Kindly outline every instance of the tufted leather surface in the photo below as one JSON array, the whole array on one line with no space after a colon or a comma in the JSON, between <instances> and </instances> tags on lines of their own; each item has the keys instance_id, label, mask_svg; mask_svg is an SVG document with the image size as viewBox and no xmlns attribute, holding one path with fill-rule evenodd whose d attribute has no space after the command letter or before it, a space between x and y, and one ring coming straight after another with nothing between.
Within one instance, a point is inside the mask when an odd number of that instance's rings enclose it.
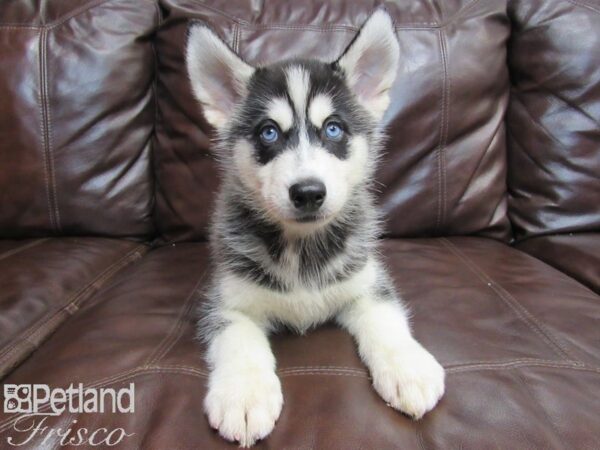
<instances>
[{"instance_id":1,"label":"tufted leather surface","mask_svg":"<svg viewBox=\"0 0 600 450\"><path fill-rule=\"evenodd\" d=\"M496 242L477 238L386 240L382 249L413 313L415 334L440 360L448 371L447 393L440 405L420 422L414 422L387 407L374 391L349 335L330 325L301 336L282 334L272 338L285 398L284 410L272 436L256 448L330 449L341 448L412 448L594 448L597 444L597 393L600 388L600 330L597 326L599 297L570 278L527 255ZM126 438L126 448L236 448L220 439L209 427L201 411L207 373L193 338L194 324L192 309L209 269L207 244L178 244L157 249L122 272L48 340L44 347L4 380L13 383L46 383L56 387L82 382L89 386L136 386L136 412L132 414L84 414L49 417L45 425L56 426L75 420L83 427L121 427L136 435ZM15 415L0 418L2 439L15 434L11 429ZM22 448L36 448L37 441ZM59 439L49 439L50 447Z\"/></svg>"},{"instance_id":2,"label":"tufted leather surface","mask_svg":"<svg viewBox=\"0 0 600 450\"><path fill-rule=\"evenodd\" d=\"M532 255L564 272L586 285L597 293L600 293L600 235L596 233L570 233L563 235L551 235L538 237L525 240L517 245L518 249Z\"/></svg>"},{"instance_id":3,"label":"tufted leather surface","mask_svg":"<svg viewBox=\"0 0 600 450\"><path fill-rule=\"evenodd\" d=\"M76 234L143 237L151 234L152 180L150 169L150 137L154 122L153 77L153 51L149 37L156 25L158 12L152 2L119 0L76 2L36 2L21 0L1 3L0 8L0 146L0 237Z\"/></svg>"},{"instance_id":4,"label":"tufted leather surface","mask_svg":"<svg viewBox=\"0 0 600 450\"><path fill-rule=\"evenodd\" d=\"M146 246L131 242L100 238L45 238L19 241L1 240L0 251L0 376L4 375L24 359L42 343L71 315L75 313L108 279L121 269L145 253Z\"/></svg>"},{"instance_id":5,"label":"tufted leather surface","mask_svg":"<svg viewBox=\"0 0 600 450\"><path fill-rule=\"evenodd\" d=\"M391 106L385 119L390 135L378 177L382 207L388 215L388 235L404 236L476 233L506 240L509 236L506 206L504 117L508 91L505 44L510 31L503 1L485 2L451 1L439 6L429 1L388 3L384 4L395 19L402 54L397 81L392 90ZM166 240L185 240L203 238L218 177L210 150L211 130L202 117L200 108L192 95L183 64L183 51L188 21L192 18L207 22L250 63L259 64L297 56L335 60L379 2L268 2L228 1L204 3L188 0L162 0L164 23L157 34L159 119L156 136L157 200L155 215L157 227Z\"/></svg>"},{"instance_id":6,"label":"tufted leather surface","mask_svg":"<svg viewBox=\"0 0 600 450\"><path fill-rule=\"evenodd\" d=\"M594 231L600 230L600 63L599 31L600 27L600 2L591 0L583 1L547 0L541 1L514 1L511 10L514 26L509 46L508 60L512 83L510 107L507 114L509 170L508 177L510 216L517 239L546 234Z\"/></svg>"}]
</instances>

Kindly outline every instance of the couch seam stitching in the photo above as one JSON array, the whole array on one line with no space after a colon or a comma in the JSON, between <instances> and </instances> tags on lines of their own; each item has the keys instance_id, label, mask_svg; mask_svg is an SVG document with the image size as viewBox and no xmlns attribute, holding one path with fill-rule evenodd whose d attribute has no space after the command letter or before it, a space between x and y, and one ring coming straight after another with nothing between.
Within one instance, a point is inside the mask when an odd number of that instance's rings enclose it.
<instances>
[{"instance_id":1,"label":"couch seam stitching","mask_svg":"<svg viewBox=\"0 0 600 450\"><path fill-rule=\"evenodd\" d=\"M297 376L313 375L316 376L339 376L352 377L366 379L370 379L370 375L358 373L348 372L324 371L306 371L304 372L293 372L279 373L279 377L283 378Z\"/></svg>"},{"instance_id":2,"label":"couch seam stitching","mask_svg":"<svg viewBox=\"0 0 600 450\"><path fill-rule=\"evenodd\" d=\"M427 450L428 447L425 444L421 427L417 424L416 423L415 429L416 439L418 444L419 450Z\"/></svg>"},{"instance_id":3,"label":"couch seam stitching","mask_svg":"<svg viewBox=\"0 0 600 450\"><path fill-rule=\"evenodd\" d=\"M239 54L239 39L240 25L236 22L234 22L233 27L233 40L232 47L234 51L238 54Z\"/></svg>"},{"instance_id":4,"label":"couch seam stitching","mask_svg":"<svg viewBox=\"0 0 600 450\"><path fill-rule=\"evenodd\" d=\"M199 288L205 277L206 273L205 271L199 278L190 292L181 308L176 320L172 327L154 350L152 350L142 367L147 368L156 363L167 353L178 340L180 336L179 333L184 319L190 311L197 294L199 293Z\"/></svg>"},{"instance_id":5,"label":"couch seam stitching","mask_svg":"<svg viewBox=\"0 0 600 450\"><path fill-rule=\"evenodd\" d=\"M22 245L16 248L11 249L4 252L0 254L0 260L3 260L27 250L37 246L42 243L47 241L51 238L41 238Z\"/></svg>"},{"instance_id":6,"label":"couch seam stitching","mask_svg":"<svg viewBox=\"0 0 600 450\"><path fill-rule=\"evenodd\" d=\"M481 370L507 370L516 369L524 367L537 367L548 368L567 369L592 372L595 373L600 374L600 368L573 363L567 363L569 362L562 363L558 362L554 363L550 362L524 362L520 363L493 364L479 364L445 368L445 372L450 374L476 371Z\"/></svg>"},{"instance_id":7,"label":"couch seam stitching","mask_svg":"<svg viewBox=\"0 0 600 450\"><path fill-rule=\"evenodd\" d=\"M444 172L443 165L444 163L443 150L445 143L445 124L447 113L446 114L447 89L448 85L446 51L442 30L438 30L438 42L440 50L440 62L443 74L441 81L440 117L439 133L440 137L435 151L437 163L437 171L436 175L437 183L437 207L435 229L438 232L443 222L444 198Z\"/></svg>"},{"instance_id":8,"label":"couch seam stitching","mask_svg":"<svg viewBox=\"0 0 600 450\"><path fill-rule=\"evenodd\" d=\"M321 27L317 25L303 24L296 25L276 24L255 24L246 20L231 15L219 9L194 0L195 5L214 12L244 27L257 30L264 29L290 29L320 31L339 31L356 32L361 28L353 25L345 25L343 24L325 27ZM31 29L54 28L59 26L85 12L103 4L114 0L98 0L92 1L56 19L48 24L33 25L25 23L9 23L11 22L0 23L0 29ZM395 30L408 29L427 29L431 30L446 27L462 17L466 11L470 9L480 1L474 0L458 11L446 21L440 22L408 22L395 25ZM590 6L576 3L570 0L566 0L578 6L585 7L596 10ZM149 3L155 3L148 0L144 0Z\"/></svg>"},{"instance_id":9,"label":"couch seam stitching","mask_svg":"<svg viewBox=\"0 0 600 450\"><path fill-rule=\"evenodd\" d=\"M197 0L192 0L198 7L203 8L218 14L227 19L247 28L250 27L254 29L278 27L282 27L282 29L298 29L295 27L300 27L304 30L311 29L309 27L313 27L315 31L327 31L336 29L356 32L361 28L357 26L340 24L327 27L320 27L308 24L291 25L281 24L255 24L248 21L232 15L220 9ZM480 0L472 0L470 3L461 8L447 20L440 22L409 22L401 24L397 24L394 28L400 29L412 26L422 25L431 28L442 28L452 24L464 16L466 12L479 3Z\"/></svg>"},{"instance_id":10,"label":"couch seam stitching","mask_svg":"<svg viewBox=\"0 0 600 450\"><path fill-rule=\"evenodd\" d=\"M442 173L441 188L442 188L440 225L443 229L446 221L447 182L446 169L446 149L448 133L449 123L450 97L451 91L451 81L449 69L449 61L446 35L444 30L440 29L440 36L442 49L444 76L444 85L445 91L443 117L443 132L440 151Z\"/></svg>"},{"instance_id":11,"label":"couch seam stitching","mask_svg":"<svg viewBox=\"0 0 600 450\"><path fill-rule=\"evenodd\" d=\"M94 287L93 285L99 284L98 288L118 271L126 266L130 263L135 261L142 257L147 251L147 246L144 244L140 244L133 248L119 260L105 271L105 273L100 275L101 279L95 280L84 289L84 291L90 290ZM81 292L68 304L72 304L78 308L85 300L85 296L86 292Z\"/></svg>"},{"instance_id":12,"label":"couch seam stitching","mask_svg":"<svg viewBox=\"0 0 600 450\"><path fill-rule=\"evenodd\" d=\"M0 29L35 29L39 30L45 28L49 29L57 27L74 18L96 7L115 0L94 0L96 1L91 1L57 18L53 21L47 24L43 23L39 25L33 25L29 23L4 22L0 24ZM144 0L145 3L155 3L150 0Z\"/></svg>"},{"instance_id":13,"label":"couch seam stitching","mask_svg":"<svg viewBox=\"0 0 600 450\"><path fill-rule=\"evenodd\" d=\"M12 345L5 347L0 353L0 365L11 355L16 351L21 349L28 344L35 349L38 345L29 339L41 332L42 328L46 329L48 324L53 323L65 313L67 318L78 310L81 298L91 291L90 295L97 291L105 282L121 268L128 263L137 259L139 246L138 246L105 269L87 285L83 287L72 295L65 304L49 316L43 316L37 321L29 327L27 332L20 336L16 337L17 341ZM99 283L95 289L92 288Z\"/></svg>"},{"instance_id":14,"label":"couch seam stitching","mask_svg":"<svg viewBox=\"0 0 600 450\"><path fill-rule=\"evenodd\" d=\"M139 367L126 371L121 372L115 375L86 384L86 388L97 388L106 386L112 383L122 382L137 377L154 373L172 373L192 376L203 379L207 379L207 373L193 367L181 366L177 368L172 368L168 366L156 366L154 367ZM556 366L544 365L540 367L562 368L571 369L582 371L592 371L600 374L600 370L588 368L580 366ZM23 416L14 416L0 423L0 432L4 431L7 427ZM355 375L342 374L329 374L350 377L358 377ZM41 405L40 411L46 410L49 404ZM302 375L324 375L321 373L307 373ZM503 369L512 369L524 366L506 367Z\"/></svg>"},{"instance_id":15,"label":"couch seam stitching","mask_svg":"<svg viewBox=\"0 0 600 450\"><path fill-rule=\"evenodd\" d=\"M17 341L12 345L8 345L0 351L0 365L11 354L22 347L20 344L26 342L31 344L30 338L41 330L41 328L55 319L55 317L66 311L68 316L72 314L68 312L67 308L74 306L79 310L80 301L83 296L95 285L100 282L98 289L117 271L128 263L138 259L139 255L138 250L146 246L140 244L129 251L102 271L92 280L87 284L71 295L61 307L49 316L43 316L37 321L29 327L27 332L16 337Z\"/></svg>"},{"instance_id":16,"label":"couch seam stitching","mask_svg":"<svg viewBox=\"0 0 600 450\"><path fill-rule=\"evenodd\" d=\"M462 363L455 363L457 364L448 363L443 366L449 369L459 369L464 367L468 367L486 365L500 365L529 364L555 364L559 363L563 365L567 364L579 367L582 364L575 364L572 362L562 362L557 360L536 358L516 358L514 359L491 361L481 360L469 361ZM347 371L357 371L364 372L367 370L362 367L340 366L327 365L311 366L303 365L305 366L290 366L279 369L280 371L284 371L323 369L329 369Z\"/></svg>"},{"instance_id":17,"label":"couch seam stitching","mask_svg":"<svg viewBox=\"0 0 600 450\"><path fill-rule=\"evenodd\" d=\"M462 363L448 364L444 367L450 368L454 368L469 367L475 365L484 365L495 364L497 365L521 363L553 363L562 362L559 360L548 359L534 358L515 358L517 359L499 360L495 361L485 360L481 360L469 361Z\"/></svg>"},{"instance_id":18,"label":"couch seam stitching","mask_svg":"<svg viewBox=\"0 0 600 450\"><path fill-rule=\"evenodd\" d=\"M344 373L357 375L358 376L362 376L369 377L369 373L367 370L355 369L348 368L348 369L339 368L339 369L332 368L328 368L312 367L314 368L294 369L290 369L286 368L278 370L277 369L277 373L281 375L299 374L306 373L337 373L344 374Z\"/></svg>"},{"instance_id":19,"label":"couch seam stitching","mask_svg":"<svg viewBox=\"0 0 600 450\"><path fill-rule=\"evenodd\" d=\"M550 427L554 432L556 436L563 446L563 448L567 448L570 446L565 445L564 446L565 442L561 433L559 432L551 418L546 409L538 399L529 385L526 380L518 370L514 374L516 379L522 384L525 390L533 403L537 404L539 408Z\"/></svg>"},{"instance_id":20,"label":"couch seam stitching","mask_svg":"<svg viewBox=\"0 0 600 450\"><path fill-rule=\"evenodd\" d=\"M567 351L544 325L538 321L536 317L523 306L509 293L503 289L501 285L493 280L489 275L472 263L470 259L451 242L445 238L441 238L440 241L457 256L461 259L466 266L483 282L487 284L506 305L510 307L525 324L540 337L560 356L576 363L581 364L577 359L572 357Z\"/></svg>"},{"instance_id":21,"label":"couch seam stitching","mask_svg":"<svg viewBox=\"0 0 600 450\"><path fill-rule=\"evenodd\" d=\"M188 371L194 371L202 374L207 377L209 376L209 371L205 370L192 366L180 364L160 364L153 366L154 365L147 366L149 367L140 366L143 370L144 368L151 369L157 368L172 369L180 369Z\"/></svg>"},{"instance_id":22,"label":"couch seam stitching","mask_svg":"<svg viewBox=\"0 0 600 450\"><path fill-rule=\"evenodd\" d=\"M48 78L48 29L45 33L44 52L44 81L45 102L44 106L45 114L47 141L46 140L48 159L48 169L49 181L51 184L50 189L53 208L55 231L59 232L62 230L58 203L56 183L55 165L53 139L54 140L51 114Z\"/></svg>"},{"instance_id":23,"label":"couch seam stitching","mask_svg":"<svg viewBox=\"0 0 600 450\"><path fill-rule=\"evenodd\" d=\"M322 33L334 32L357 33L361 28L350 25L342 25L344 24L323 26L306 24L290 25L281 23L265 24L255 24L243 21L233 21L243 28L255 31L281 30L300 31L309 31ZM442 27L433 22L431 23L407 23L394 26L395 31L408 30L436 30Z\"/></svg>"},{"instance_id":24,"label":"couch seam stitching","mask_svg":"<svg viewBox=\"0 0 600 450\"><path fill-rule=\"evenodd\" d=\"M47 319L42 322L36 322L37 327L33 329L29 329L27 336L19 337L3 353L0 357L0 372L3 376L7 374L9 370L16 366L19 362L23 360L42 343L36 343L31 339L40 333L42 329L46 330L48 329L53 330L52 325L56 323L60 324L64 320L70 316L69 312L62 308L48 317L44 317L39 319Z\"/></svg>"},{"instance_id":25,"label":"couch seam stitching","mask_svg":"<svg viewBox=\"0 0 600 450\"><path fill-rule=\"evenodd\" d=\"M153 125L149 138L149 152L151 164L151 171L152 173L150 178L151 190L150 220L153 222L153 218L155 207L157 200L157 184L155 166L155 160L154 156L157 143L157 129L160 118L160 110L158 96L158 87L159 69L158 52L156 48L156 43L154 38L150 38L150 45L153 53L154 63L154 71L152 83L152 93L154 106ZM155 0L154 4L157 16L157 22L156 29L153 33L155 36L157 31L162 27L163 19L160 5Z\"/></svg>"},{"instance_id":26,"label":"couch seam stitching","mask_svg":"<svg viewBox=\"0 0 600 450\"><path fill-rule=\"evenodd\" d=\"M96 388L100 387L105 386L113 382L119 382L127 379L132 376L136 376L140 372L139 368L135 368L130 370L118 373L118 374L98 380L97 380L86 385L87 388ZM8 425L10 425L24 415L18 415L7 419L4 421L0 422L0 432L4 431ZM47 410L50 404L46 403L39 408L39 413Z\"/></svg>"},{"instance_id":27,"label":"couch seam stitching","mask_svg":"<svg viewBox=\"0 0 600 450\"><path fill-rule=\"evenodd\" d=\"M441 96L439 109L440 121L438 129L439 135L439 139L435 151L437 167L436 174L436 179L437 191L436 200L437 202L436 209L435 232L439 229L441 213L441 160L440 149L443 133L443 120L444 112L443 114L445 89L445 78L441 76ZM443 70L444 63L443 60L443 51L441 43L441 34L438 29L438 38L440 61Z\"/></svg>"},{"instance_id":28,"label":"couch seam stitching","mask_svg":"<svg viewBox=\"0 0 600 450\"><path fill-rule=\"evenodd\" d=\"M363 372L365 371L364 367L339 366L331 365L304 365L300 366L291 366L280 368L279 370L293 370L316 369L326 369L347 370L357 370Z\"/></svg>"},{"instance_id":29,"label":"couch seam stitching","mask_svg":"<svg viewBox=\"0 0 600 450\"><path fill-rule=\"evenodd\" d=\"M181 318L178 322L176 329L169 344L165 346L163 350L158 354L156 356L153 363L159 362L174 346L178 342L182 335L183 331L183 326L184 320L190 313L193 307L198 294L196 291Z\"/></svg>"},{"instance_id":30,"label":"couch seam stitching","mask_svg":"<svg viewBox=\"0 0 600 450\"><path fill-rule=\"evenodd\" d=\"M51 197L49 175L49 163L48 158L46 121L44 104L45 102L45 95L44 84L45 70L43 57L45 45L44 41L48 33L43 27L39 32L38 41L38 64L39 80L38 105L40 117L40 132L42 156L44 171L44 181L46 194L47 210L50 227L54 232L56 229L54 222L53 210L51 201Z\"/></svg>"},{"instance_id":31,"label":"couch seam stitching","mask_svg":"<svg viewBox=\"0 0 600 450\"><path fill-rule=\"evenodd\" d=\"M583 8L588 9L595 12L595 13L600 14L600 9L596 9L596 7L595 6L573 0L566 0L567 2L572 4L573 5Z\"/></svg>"},{"instance_id":32,"label":"couch seam stitching","mask_svg":"<svg viewBox=\"0 0 600 450\"><path fill-rule=\"evenodd\" d=\"M39 32L43 27L42 25L38 26L32 25L26 25L20 26L17 24L0 24L0 30L23 30L21 29L35 30Z\"/></svg>"},{"instance_id":33,"label":"couch seam stitching","mask_svg":"<svg viewBox=\"0 0 600 450\"><path fill-rule=\"evenodd\" d=\"M208 375L201 371L192 367L182 367L176 370L159 366L146 368L138 366L132 369L121 372L117 374L94 381L85 385L88 388L98 388L106 386L113 383L118 383L140 376L153 373L177 373L194 376L200 378L206 379ZM6 427L10 425L15 421L19 419L23 415L17 415L19 416L12 417L0 423L0 432L5 431ZM39 409L40 412L47 410L50 404L47 403L42 405Z\"/></svg>"}]
</instances>

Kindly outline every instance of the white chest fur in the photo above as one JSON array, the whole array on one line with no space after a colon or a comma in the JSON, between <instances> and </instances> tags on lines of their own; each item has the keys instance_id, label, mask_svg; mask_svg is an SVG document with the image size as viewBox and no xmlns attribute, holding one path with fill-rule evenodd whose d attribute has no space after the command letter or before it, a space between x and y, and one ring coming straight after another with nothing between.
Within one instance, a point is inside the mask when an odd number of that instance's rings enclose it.
<instances>
[{"instance_id":1,"label":"white chest fur","mask_svg":"<svg viewBox=\"0 0 600 450\"><path fill-rule=\"evenodd\" d=\"M261 287L234 274L229 274L221 279L221 297L226 309L243 312L258 322L266 325L270 323L281 323L303 332L309 328L325 321L331 317L347 304L355 299L369 294L375 284L377 277L378 263L370 258L366 265L358 272L351 277L341 282L330 285L323 289L309 289L299 286L288 292L283 293Z\"/></svg>"}]
</instances>

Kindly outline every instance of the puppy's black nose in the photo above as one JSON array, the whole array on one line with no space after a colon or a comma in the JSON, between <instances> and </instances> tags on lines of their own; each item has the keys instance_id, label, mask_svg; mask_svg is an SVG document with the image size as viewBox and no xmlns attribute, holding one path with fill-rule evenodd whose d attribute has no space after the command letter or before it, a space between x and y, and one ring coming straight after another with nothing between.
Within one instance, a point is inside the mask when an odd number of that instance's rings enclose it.
<instances>
[{"instance_id":1,"label":"puppy's black nose","mask_svg":"<svg viewBox=\"0 0 600 450\"><path fill-rule=\"evenodd\" d=\"M326 196L326 187L321 181L314 179L307 179L292 185L289 190L290 199L296 208L301 211L307 213L315 212L320 208L324 201Z\"/></svg>"}]
</instances>

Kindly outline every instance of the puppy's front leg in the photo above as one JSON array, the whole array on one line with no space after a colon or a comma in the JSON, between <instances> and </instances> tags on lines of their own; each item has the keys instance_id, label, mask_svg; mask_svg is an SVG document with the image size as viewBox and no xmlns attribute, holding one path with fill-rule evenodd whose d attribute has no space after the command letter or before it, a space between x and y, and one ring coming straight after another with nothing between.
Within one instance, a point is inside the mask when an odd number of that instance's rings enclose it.
<instances>
[{"instance_id":1,"label":"puppy's front leg","mask_svg":"<svg viewBox=\"0 0 600 450\"><path fill-rule=\"evenodd\" d=\"M431 354L412 337L409 327L407 314L399 301L395 299L390 290L384 290L385 294L359 298L339 315L338 320L356 339L361 357L370 370L375 389L389 405L418 420L427 412L433 408L444 393L444 370Z\"/></svg>"},{"instance_id":2,"label":"puppy's front leg","mask_svg":"<svg viewBox=\"0 0 600 450\"><path fill-rule=\"evenodd\" d=\"M250 317L235 311L229 311L221 314L226 323L225 327L216 333L209 343L207 360L211 368L208 386L208 392L205 399L205 408L210 424L226 439L239 442L242 447L252 446L256 440L263 438L270 433L281 411L283 400L280 382L275 372L275 359L264 331Z\"/></svg>"}]
</instances>

